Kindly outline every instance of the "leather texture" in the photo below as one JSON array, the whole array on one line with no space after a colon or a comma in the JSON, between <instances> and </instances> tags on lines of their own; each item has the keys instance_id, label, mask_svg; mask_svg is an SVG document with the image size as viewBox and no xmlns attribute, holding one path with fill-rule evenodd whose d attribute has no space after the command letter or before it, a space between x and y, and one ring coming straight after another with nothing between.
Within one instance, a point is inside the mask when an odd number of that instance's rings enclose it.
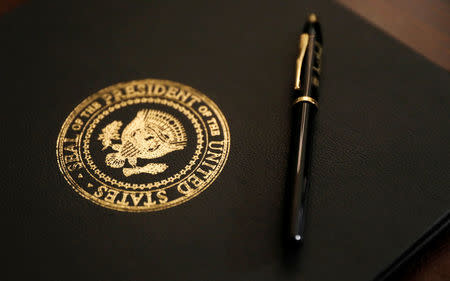
<instances>
[{"instance_id":1,"label":"leather texture","mask_svg":"<svg viewBox=\"0 0 450 281\"><path fill-rule=\"evenodd\" d=\"M3 239L3 255L8 258L1 271L7 280L370 280L423 233L450 206L449 139L450 74L331 1L104 1L85 1L32 1L0 18L0 78L2 87L1 168ZM57 135L66 116L86 97L102 88L119 82L145 78L169 79L189 85L205 93L221 108L231 128L231 148L228 161L218 179L204 192L192 200L164 211L138 214L114 211L95 205L76 194L64 179L57 166L55 151ZM311 183L304 245L296 252L281 242L290 136L290 105L299 32L310 11L317 12L323 28L324 48L320 108L316 116Z\"/></svg>"}]
</instances>

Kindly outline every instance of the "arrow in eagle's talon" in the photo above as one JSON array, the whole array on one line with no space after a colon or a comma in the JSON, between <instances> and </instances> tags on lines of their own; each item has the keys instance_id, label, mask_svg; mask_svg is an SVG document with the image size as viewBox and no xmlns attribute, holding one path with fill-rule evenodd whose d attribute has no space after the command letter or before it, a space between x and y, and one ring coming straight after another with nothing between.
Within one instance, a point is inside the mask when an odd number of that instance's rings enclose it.
<instances>
[{"instance_id":1,"label":"arrow in eagle's talon","mask_svg":"<svg viewBox=\"0 0 450 281\"><path fill-rule=\"evenodd\" d=\"M129 176L136 174L145 173L152 174L156 174L164 172L168 167L168 165L163 163L162 164L156 163L150 163L145 166L141 167L127 168L123 168L123 174L128 177Z\"/></svg>"}]
</instances>

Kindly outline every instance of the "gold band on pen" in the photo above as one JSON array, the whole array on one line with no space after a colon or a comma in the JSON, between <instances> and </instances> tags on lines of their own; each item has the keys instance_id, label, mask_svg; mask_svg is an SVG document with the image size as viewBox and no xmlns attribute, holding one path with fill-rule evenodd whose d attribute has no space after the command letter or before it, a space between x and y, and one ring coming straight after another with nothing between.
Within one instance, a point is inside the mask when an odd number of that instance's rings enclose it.
<instances>
[{"instance_id":1,"label":"gold band on pen","mask_svg":"<svg viewBox=\"0 0 450 281\"><path fill-rule=\"evenodd\" d=\"M314 105L318 108L319 107L318 103L314 98L307 96L301 96L297 98L296 98L294 102L293 101L293 105L294 105L300 102L308 102Z\"/></svg>"}]
</instances>

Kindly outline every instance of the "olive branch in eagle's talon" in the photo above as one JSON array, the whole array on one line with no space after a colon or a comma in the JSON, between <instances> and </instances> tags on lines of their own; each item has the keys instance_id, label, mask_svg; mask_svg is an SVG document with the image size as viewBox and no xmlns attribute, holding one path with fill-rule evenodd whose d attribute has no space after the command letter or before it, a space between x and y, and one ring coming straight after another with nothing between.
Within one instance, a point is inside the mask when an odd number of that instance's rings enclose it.
<instances>
[{"instance_id":1,"label":"olive branch in eagle's talon","mask_svg":"<svg viewBox=\"0 0 450 281\"><path fill-rule=\"evenodd\" d=\"M109 124L104 128L102 130L102 134L99 134L98 140L101 140L103 146L102 150L106 149L112 145L112 140L120 140L120 136L119 131L123 123L120 121L113 121L113 122Z\"/></svg>"}]
</instances>

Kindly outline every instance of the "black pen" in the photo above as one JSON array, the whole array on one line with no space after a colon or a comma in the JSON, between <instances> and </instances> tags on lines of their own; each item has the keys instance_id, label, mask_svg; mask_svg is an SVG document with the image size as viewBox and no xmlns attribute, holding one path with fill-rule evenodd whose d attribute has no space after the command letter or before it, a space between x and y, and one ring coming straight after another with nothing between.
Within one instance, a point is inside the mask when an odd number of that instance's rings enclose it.
<instances>
[{"instance_id":1,"label":"black pen","mask_svg":"<svg viewBox=\"0 0 450 281\"><path fill-rule=\"evenodd\" d=\"M289 229L289 239L300 243L304 238L305 213L306 199L307 193L309 186L309 172L310 158L312 146L312 128L314 116L318 108L318 95L319 79L321 68L322 38L319 24L315 14L311 14L304 26L303 32L300 36L299 49L300 52L297 60L294 91L293 112L294 116L292 136L292 158L290 179L291 195L292 196Z\"/></svg>"}]
</instances>

